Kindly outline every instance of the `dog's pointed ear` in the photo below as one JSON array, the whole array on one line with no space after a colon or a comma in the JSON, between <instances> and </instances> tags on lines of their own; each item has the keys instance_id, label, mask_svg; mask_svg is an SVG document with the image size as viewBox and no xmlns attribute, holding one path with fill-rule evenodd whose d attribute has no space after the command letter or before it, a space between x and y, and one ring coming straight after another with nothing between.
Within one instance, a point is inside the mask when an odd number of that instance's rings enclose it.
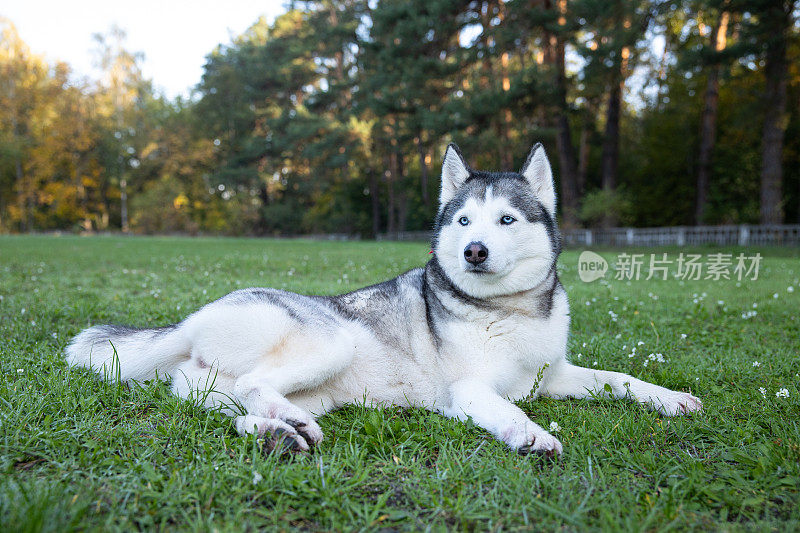
<instances>
[{"instance_id":1,"label":"dog's pointed ear","mask_svg":"<svg viewBox=\"0 0 800 533\"><path fill-rule=\"evenodd\" d=\"M528 156L520 172L530 184L539 201L543 204L551 216L555 217L556 202L556 198L551 167L544 149L541 143L537 143L533 147Z\"/></svg>"},{"instance_id":2,"label":"dog's pointed ear","mask_svg":"<svg viewBox=\"0 0 800 533\"><path fill-rule=\"evenodd\" d=\"M450 143L446 150L443 162L441 178L440 206L444 206L448 202L454 197L457 191L469 176L469 168L463 158L460 151L455 143Z\"/></svg>"}]
</instances>

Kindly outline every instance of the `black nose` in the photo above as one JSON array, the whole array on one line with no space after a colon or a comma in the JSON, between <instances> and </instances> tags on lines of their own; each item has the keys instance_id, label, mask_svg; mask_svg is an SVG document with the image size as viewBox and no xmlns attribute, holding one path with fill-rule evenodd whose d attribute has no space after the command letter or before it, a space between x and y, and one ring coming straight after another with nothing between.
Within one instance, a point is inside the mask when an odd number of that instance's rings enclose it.
<instances>
[{"instance_id":1,"label":"black nose","mask_svg":"<svg viewBox=\"0 0 800 533\"><path fill-rule=\"evenodd\" d=\"M488 256L488 250L482 243L476 242L472 242L464 249L464 256L467 262L476 265L485 261Z\"/></svg>"}]
</instances>

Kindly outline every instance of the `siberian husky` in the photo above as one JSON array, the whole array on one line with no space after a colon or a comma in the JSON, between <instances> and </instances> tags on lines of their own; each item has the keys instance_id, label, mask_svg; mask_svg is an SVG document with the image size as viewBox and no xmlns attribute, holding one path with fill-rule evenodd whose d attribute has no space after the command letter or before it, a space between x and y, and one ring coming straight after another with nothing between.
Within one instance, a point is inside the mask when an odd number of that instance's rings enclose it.
<instances>
[{"instance_id":1,"label":"siberian husky","mask_svg":"<svg viewBox=\"0 0 800 533\"><path fill-rule=\"evenodd\" d=\"M449 144L444 157L439 205L429 263L391 280L350 293L331 297L302 295L269 288L252 288L235 291L201 308L179 324L148 330L101 324L78 333L66 350L68 364L90 368L113 379L146 380L159 376L171 376L173 393L184 398L201 398L208 407L219 408L234 418L240 434L281 435L298 450L307 450L324 438L314 418L350 402L422 407L462 420L470 418L517 452L560 455L563 445L513 403L530 395L556 398L605 396L633 399L668 416L702 410L702 403L689 393L674 391L619 373L573 366L566 357L570 317L567 295L557 276L556 263L561 247L556 221L556 199L550 164L540 143L534 146L519 173L471 170L454 144Z\"/></svg>"}]
</instances>

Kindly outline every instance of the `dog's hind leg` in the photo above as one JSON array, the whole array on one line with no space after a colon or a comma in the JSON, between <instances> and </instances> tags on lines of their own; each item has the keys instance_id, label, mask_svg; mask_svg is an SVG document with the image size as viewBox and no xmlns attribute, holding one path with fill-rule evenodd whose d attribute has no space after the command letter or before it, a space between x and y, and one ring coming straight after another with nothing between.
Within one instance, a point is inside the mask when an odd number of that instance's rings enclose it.
<instances>
[{"instance_id":1,"label":"dog's hind leg","mask_svg":"<svg viewBox=\"0 0 800 533\"><path fill-rule=\"evenodd\" d=\"M271 387L263 383L257 383L257 377L249 373L246 378L237 380L216 370L214 366L204 368L199 366L193 361L188 361L179 366L173 377L172 384L172 392L182 398L201 403L207 408L218 409L226 415L235 417L234 424L240 435L253 434L270 437L274 446L281 438L293 449L307 451L311 446L322 440L322 432L310 414L292 404Z\"/></svg>"},{"instance_id":2,"label":"dog's hind leg","mask_svg":"<svg viewBox=\"0 0 800 533\"><path fill-rule=\"evenodd\" d=\"M599 397L610 395L616 398L631 398L667 416L679 415L702 410L702 404L699 399L688 393L672 390L640 380L629 375L616 372L597 370L575 366L563 360L548 370L539 392L543 396L558 398L572 397L576 398Z\"/></svg>"},{"instance_id":3,"label":"dog's hind leg","mask_svg":"<svg viewBox=\"0 0 800 533\"><path fill-rule=\"evenodd\" d=\"M269 436L269 448L271 449L277 446L281 440L290 450L297 451L308 451L314 442L308 434L303 431L279 419L272 419L249 414L236 417L235 422L236 429L241 435L254 434L261 436Z\"/></svg>"},{"instance_id":4,"label":"dog's hind leg","mask_svg":"<svg viewBox=\"0 0 800 533\"><path fill-rule=\"evenodd\" d=\"M322 441L323 433L311 413L289 401L286 395L300 391L308 391L316 388L343 370L351 362L354 352L354 341L345 329L329 329L321 331L311 332L306 330L296 331L277 343L255 368L237 379L233 388L234 395L250 415L268 420L279 420L292 427L295 434L290 434L294 439L297 433L309 446ZM240 432L261 432L260 420L245 419L236 421Z\"/></svg>"},{"instance_id":5,"label":"dog's hind leg","mask_svg":"<svg viewBox=\"0 0 800 533\"><path fill-rule=\"evenodd\" d=\"M323 437L322 431L311 413L293 404L258 376L251 373L238 379L234 388L235 395L245 408L248 414L244 416L238 416L235 422L237 430L243 435L250 433L261 435L265 433L270 433L274 435L276 430L298 443L299 449L304 450L322 441Z\"/></svg>"},{"instance_id":6,"label":"dog's hind leg","mask_svg":"<svg viewBox=\"0 0 800 533\"><path fill-rule=\"evenodd\" d=\"M197 365L195 361L190 360L180 364L173 373L171 388L173 393L181 398L201 402L206 408L217 409L229 416L235 416L242 411L235 406L236 400L233 394L235 379L228 375L218 371L215 366L207 367Z\"/></svg>"}]
</instances>

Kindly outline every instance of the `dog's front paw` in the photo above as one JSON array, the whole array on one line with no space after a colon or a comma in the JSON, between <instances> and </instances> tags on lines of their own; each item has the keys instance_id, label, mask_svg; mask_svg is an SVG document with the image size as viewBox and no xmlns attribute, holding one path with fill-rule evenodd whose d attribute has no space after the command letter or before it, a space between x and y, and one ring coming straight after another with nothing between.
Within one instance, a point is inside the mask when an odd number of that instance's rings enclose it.
<instances>
[{"instance_id":1,"label":"dog's front paw","mask_svg":"<svg viewBox=\"0 0 800 533\"><path fill-rule=\"evenodd\" d=\"M563 452L562 444L553 436L532 422L527 422L524 424L516 424L503 431L501 438L505 442L512 448L524 455L532 453L552 457L559 455Z\"/></svg>"},{"instance_id":2,"label":"dog's front paw","mask_svg":"<svg viewBox=\"0 0 800 533\"><path fill-rule=\"evenodd\" d=\"M699 399L688 393L677 391L668 391L668 393L659 395L651 400L651 406L665 416L672 416L683 415L701 411L703 408L702 403Z\"/></svg>"}]
</instances>

